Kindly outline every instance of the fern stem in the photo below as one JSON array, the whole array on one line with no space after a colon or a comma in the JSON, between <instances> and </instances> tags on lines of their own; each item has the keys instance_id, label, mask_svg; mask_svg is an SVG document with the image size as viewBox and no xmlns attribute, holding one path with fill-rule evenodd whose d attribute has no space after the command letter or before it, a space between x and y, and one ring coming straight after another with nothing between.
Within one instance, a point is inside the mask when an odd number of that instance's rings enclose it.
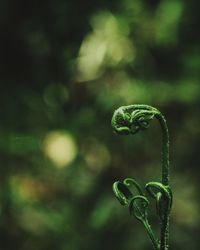
<instances>
[{"instance_id":1,"label":"fern stem","mask_svg":"<svg viewBox=\"0 0 200 250\"><path fill-rule=\"evenodd\" d=\"M164 117L160 112L157 116L157 120L158 119L161 126L162 132L162 181L163 185L168 186L169 184L169 177L170 179L169 170L169 136L168 129L166 121ZM161 224L160 249L161 250L168 250L169 240L169 214L166 208Z\"/></svg>"}]
</instances>

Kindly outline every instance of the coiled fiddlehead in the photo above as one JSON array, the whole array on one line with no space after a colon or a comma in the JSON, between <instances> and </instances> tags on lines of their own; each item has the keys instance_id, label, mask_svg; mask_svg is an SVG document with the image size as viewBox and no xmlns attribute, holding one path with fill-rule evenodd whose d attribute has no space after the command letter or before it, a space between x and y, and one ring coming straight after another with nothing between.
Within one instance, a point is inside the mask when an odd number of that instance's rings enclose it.
<instances>
[{"instance_id":1,"label":"coiled fiddlehead","mask_svg":"<svg viewBox=\"0 0 200 250\"><path fill-rule=\"evenodd\" d=\"M155 237L150 225L149 226L148 218L148 214L147 210L149 205L149 202L145 196L141 186L135 180L130 178L126 178L123 182L118 181L113 184L113 190L116 197L123 206L128 205L129 207L130 214L136 217L136 219L140 221L144 226L150 238L152 243L155 250L159 250L158 241ZM136 194L131 190L134 188L137 194Z\"/></svg>"},{"instance_id":2,"label":"coiled fiddlehead","mask_svg":"<svg viewBox=\"0 0 200 250\"><path fill-rule=\"evenodd\" d=\"M160 242L156 239L152 230L148 222L147 216L148 216L147 210L149 203L147 198L139 184L133 179L127 178L122 182L118 181L113 184L113 190L116 196L122 205L128 205L131 215L134 215L138 220L142 222L146 229L149 235L153 245L154 249L168 250L169 232L169 216L172 204L172 192L169 186L169 138L167 125L164 117L159 110L153 107L146 105L139 105L135 105L123 106L116 110L113 115L111 123L114 130L117 134L124 135L134 134L149 127L150 121L154 119L154 117L158 119L162 130L162 138L163 142L162 153L162 182L151 182L147 183L145 187L146 191L150 196L156 200L156 208L161 224L161 229ZM139 195L134 195L130 188L131 185L135 187L135 188Z\"/></svg>"}]
</instances>

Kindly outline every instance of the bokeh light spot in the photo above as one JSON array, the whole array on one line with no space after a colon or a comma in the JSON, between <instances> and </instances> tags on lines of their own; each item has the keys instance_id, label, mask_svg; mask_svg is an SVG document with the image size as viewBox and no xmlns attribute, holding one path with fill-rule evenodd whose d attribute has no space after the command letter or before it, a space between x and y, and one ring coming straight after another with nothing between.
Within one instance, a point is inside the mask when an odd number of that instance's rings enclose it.
<instances>
[{"instance_id":1,"label":"bokeh light spot","mask_svg":"<svg viewBox=\"0 0 200 250\"><path fill-rule=\"evenodd\" d=\"M75 158L77 154L77 146L73 137L69 133L58 131L54 131L47 134L44 140L44 152L47 157L52 161L57 168L62 168L70 164Z\"/></svg>"},{"instance_id":2,"label":"bokeh light spot","mask_svg":"<svg viewBox=\"0 0 200 250\"><path fill-rule=\"evenodd\" d=\"M132 42L129 37L129 25L121 19L116 17L111 13L107 11L96 14L91 20L91 25L93 29L85 38L81 46L79 51L79 55L77 61L78 81L86 81L95 79L99 77L105 70L107 66L115 67L115 66L132 62L134 58L134 50Z\"/></svg>"}]
</instances>

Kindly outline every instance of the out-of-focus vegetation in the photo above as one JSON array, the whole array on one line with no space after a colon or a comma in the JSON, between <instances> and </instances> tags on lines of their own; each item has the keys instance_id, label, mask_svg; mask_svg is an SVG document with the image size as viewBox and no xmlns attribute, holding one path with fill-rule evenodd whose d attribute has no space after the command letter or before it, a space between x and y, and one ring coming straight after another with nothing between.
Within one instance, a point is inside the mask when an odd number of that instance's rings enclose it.
<instances>
[{"instance_id":1,"label":"out-of-focus vegetation","mask_svg":"<svg viewBox=\"0 0 200 250\"><path fill-rule=\"evenodd\" d=\"M0 136L1 167L0 184L0 249L5 250L88 250L113 249L117 250L142 249L149 249L149 242L141 225L126 213L114 198L111 188L113 181L127 177L134 177L145 182L160 179L160 160L161 132L157 123L153 123L150 130L132 137L119 137L112 133L110 122L113 110L122 105L138 103L145 103L159 108L167 117L171 138L171 179L174 192L174 205L171 217L171 250L199 249L200 220L199 209L199 183L200 177L199 140L200 128L199 124L200 92L199 1L169 0L121 0L69 1L65 0L35 1L18 1L10 0L0 2L1 32L1 56L0 79L2 88L0 94ZM158 223L153 209L151 215L152 224Z\"/></svg>"}]
</instances>

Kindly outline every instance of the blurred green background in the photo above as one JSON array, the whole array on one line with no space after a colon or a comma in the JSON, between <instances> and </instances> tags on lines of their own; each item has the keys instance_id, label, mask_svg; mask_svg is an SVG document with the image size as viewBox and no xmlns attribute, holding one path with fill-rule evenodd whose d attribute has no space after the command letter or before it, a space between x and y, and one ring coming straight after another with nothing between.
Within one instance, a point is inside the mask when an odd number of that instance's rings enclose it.
<instances>
[{"instance_id":1,"label":"blurred green background","mask_svg":"<svg viewBox=\"0 0 200 250\"><path fill-rule=\"evenodd\" d=\"M100 250L104 249L127 250L133 249L140 250L151 249L151 244L141 224L129 215L128 210L119 205L112 192L112 183L125 177L134 177L143 185L148 181L160 179L161 143L161 132L157 121L153 122L149 130L134 136L124 137L114 135L109 124L114 110L122 105L143 103L158 107L167 118L171 139L171 182L174 193L174 204L171 217L170 232L171 250L200 249L199 237L200 233L199 196L200 165L199 148L200 75L199 16L200 2L196 0L84 0L51 0L47 1L1 0L0 5L1 45L0 90L0 155L1 174L0 179L0 250ZM151 199L150 220L158 234L159 223L155 214L155 203Z\"/></svg>"}]
</instances>

